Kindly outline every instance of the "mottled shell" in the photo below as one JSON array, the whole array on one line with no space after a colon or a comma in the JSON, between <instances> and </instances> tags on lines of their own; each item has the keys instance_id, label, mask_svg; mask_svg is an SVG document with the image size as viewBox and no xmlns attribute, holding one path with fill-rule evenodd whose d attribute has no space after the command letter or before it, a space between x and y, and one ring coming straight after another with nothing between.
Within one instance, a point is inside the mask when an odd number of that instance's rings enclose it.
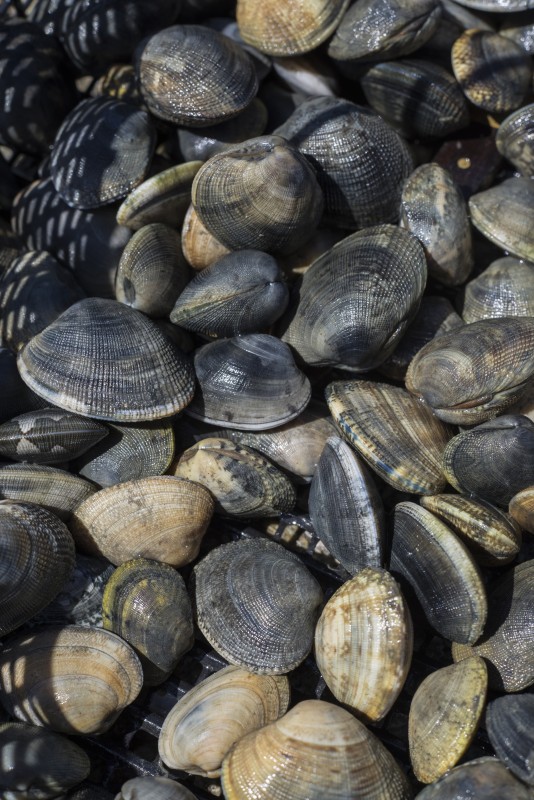
<instances>
[{"instance_id":1,"label":"mottled shell","mask_svg":"<svg viewBox=\"0 0 534 800\"><path fill-rule=\"evenodd\" d=\"M470 323L480 319L505 316L527 316L534 317L534 264L527 263L512 257L504 257L495 261L484 271L465 286L465 294L463 303L462 316L466 323Z\"/></svg>"},{"instance_id":2,"label":"mottled shell","mask_svg":"<svg viewBox=\"0 0 534 800\"><path fill-rule=\"evenodd\" d=\"M468 748L476 732L485 704L488 678L485 663L481 657L473 657L435 671L423 680L412 699L409 716L409 742L411 762L417 779L424 783L432 783L457 764Z\"/></svg>"},{"instance_id":3,"label":"mottled shell","mask_svg":"<svg viewBox=\"0 0 534 800\"><path fill-rule=\"evenodd\" d=\"M168 778L158 777L139 777L128 780L121 788L121 791L115 796L115 800L196 800L196 797L189 789L175 781Z\"/></svg>"},{"instance_id":4,"label":"mottled shell","mask_svg":"<svg viewBox=\"0 0 534 800\"><path fill-rule=\"evenodd\" d=\"M155 116L172 123L193 126L203 126L212 125L237 115L253 100L258 87L256 74L252 61L242 48L232 40L214 30L196 25L177 25L165 28L152 36L145 45L138 58L137 69L141 93L149 109Z\"/></svg>"},{"instance_id":5,"label":"mottled shell","mask_svg":"<svg viewBox=\"0 0 534 800\"><path fill-rule=\"evenodd\" d=\"M315 625L323 596L320 586L298 557L277 543L263 539L251 539L222 545L209 553L194 567L194 583L196 618L200 630L217 652L230 662L251 672L274 675L289 672L302 662L311 650Z\"/></svg>"},{"instance_id":6,"label":"mottled shell","mask_svg":"<svg viewBox=\"0 0 534 800\"><path fill-rule=\"evenodd\" d=\"M469 207L472 223L485 237L502 249L519 258L534 262L534 231L532 225L532 215L534 207L534 182L530 178L514 177L472 196L469 200Z\"/></svg>"},{"instance_id":7,"label":"mottled shell","mask_svg":"<svg viewBox=\"0 0 534 800\"><path fill-rule=\"evenodd\" d=\"M444 637L456 642L474 643L480 638L486 621L487 613L486 593L479 570L467 549L450 529L430 512L411 502L403 502L396 505L390 567L391 572L404 578L413 588L428 620L434 629Z\"/></svg>"},{"instance_id":8,"label":"mottled shell","mask_svg":"<svg viewBox=\"0 0 534 800\"><path fill-rule=\"evenodd\" d=\"M486 726L488 735L497 755L518 778L532 786L534 785L534 734L532 724L534 717L534 697L531 693L521 695L506 695L495 699L488 706L486 714Z\"/></svg>"},{"instance_id":9,"label":"mottled shell","mask_svg":"<svg viewBox=\"0 0 534 800\"><path fill-rule=\"evenodd\" d=\"M436 415L446 422L470 425L484 422L494 417L521 396L534 372L534 318L504 317L503 318L479 320L435 339L420 350L409 366L406 377L406 386L408 390L429 405Z\"/></svg>"},{"instance_id":10,"label":"mottled shell","mask_svg":"<svg viewBox=\"0 0 534 800\"><path fill-rule=\"evenodd\" d=\"M101 490L79 506L74 512L70 522L70 528L77 543L85 551L94 555L102 555L117 566L134 558L141 557L163 562L177 567L188 563L196 557L213 512L213 501L207 489L196 483L171 476L157 476L122 483Z\"/></svg>"},{"instance_id":11,"label":"mottled shell","mask_svg":"<svg viewBox=\"0 0 534 800\"><path fill-rule=\"evenodd\" d=\"M471 800L475 797L487 800L532 800L532 794L529 788L515 778L502 762L495 758L486 757L471 761L454 768L442 778L418 794L416 800Z\"/></svg>"},{"instance_id":12,"label":"mottled shell","mask_svg":"<svg viewBox=\"0 0 534 800\"><path fill-rule=\"evenodd\" d=\"M25 464L8 464L0 466L0 498L21 502L33 503L42 506L55 514L61 519L68 519L75 508L81 503L96 492L96 488L91 482L63 470L45 465Z\"/></svg>"},{"instance_id":13,"label":"mottled shell","mask_svg":"<svg viewBox=\"0 0 534 800\"><path fill-rule=\"evenodd\" d=\"M110 631L73 626L47 627L32 635L23 635L11 640L0 653L0 699L7 711L16 719L63 733L74 734L102 733L110 728L125 707L135 700L142 686L142 670L139 660L129 645Z\"/></svg>"},{"instance_id":14,"label":"mottled shell","mask_svg":"<svg viewBox=\"0 0 534 800\"><path fill-rule=\"evenodd\" d=\"M498 129L495 142L498 150L524 177L534 177L534 103L522 107L507 117L501 124Z\"/></svg>"},{"instance_id":15,"label":"mottled shell","mask_svg":"<svg viewBox=\"0 0 534 800\"><path fill-rule=\"evenodd\" d=\"M201 270L209 266L222 257L228 254L230 250L211 234L203 224L191 203L186 213L182 229L182 249L187 262L196 270Z\"/></svg>"},{"instance_id":16,"label":"mottled shell","mask_svg":"<svg viewBox=\"0 0 534 800\"><path fill-rule=\"evenodd\" d=\"M224 795L227 800L249 800L252 791L257 800L344 800L348 797L357 797L363 800L408 800L413 796L407 780L393 757L373 733L347 711L335 705L319 700L307 700L299 703L279 720L241 739L223 762L222 783Z\"/></svg>"},{"instance_id":17,"label":"mottled shell","mask_svg":"<svg viewBox=\"0 0 534 800\"><path fill-rule=\"evenodd\" d=\"M315 630L315 654L318 666L327 685L337 700L368 722L376 722L386 715L402 690L411 663L413 644L412 622L408 608L396 581L384 570L366 567L350 580L344 583L326 603Z\"/></svg>"},{"instance_id":18,"label":"mottled shell","mask_svg":"<svg viewBox=\"0 0 534 800\"><path fill-rule=\"evenodd\" d=\"M530 486L517 493L511 500L509 506L509 512L513 519L525 530L534 533L534 486Z\"/></svg>"},{"instance_id":19,"label":"mottled shell","mask_svg":"<svg viewBox=\"0 0 534 800\"><path fill-rule=\"evenodd\" d=\"M83 415L114 421L144 421L174 415L190 402L194 391L192 366L187 358L141 313L115 301L89 297L70 307L53 323L29 342L19 356L18 363L21 377L37 394L52 404Z\"/></svg>"},{"instance_id":20,"label":"mottled shell","mask_svg":"<svg viewBox=\"0 0 534 800\"><path fill-rule=\"evenodd\" d=\"M168 767L212 778L220 776L222 761L234 743L247 734L276 720L286 712L289 702L289 683L286 676L257 675L235 666L228 666L197 684L180 699L167 715L163 723L158 742L159 756Z\"/></svg>"},{"instance_id":21,"label":"mottled shell","mask_svg":"<svg viewBox=\"0 0 534 800\"><path fill-rule=\"evenodd\" d=\"M401 491L419 494L432 494L445 488L446 480L442 472L442 452L455 431L437 419L431 411L401 388L374 382L358 380L332 383L326 388L326 398L335 423L342 437L348 441L383 480Z\"/></svg>"}]
</instances>

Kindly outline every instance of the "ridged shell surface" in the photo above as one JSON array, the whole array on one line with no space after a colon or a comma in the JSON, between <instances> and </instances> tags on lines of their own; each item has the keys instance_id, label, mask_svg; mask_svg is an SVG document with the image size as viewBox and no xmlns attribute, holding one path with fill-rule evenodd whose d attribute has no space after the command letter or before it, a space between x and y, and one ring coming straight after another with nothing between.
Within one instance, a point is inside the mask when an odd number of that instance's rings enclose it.
<instances>
[{"instance_id":1,"label":"ridged shell surface","mask_svg":"<svg viewBox=\"0 0 534 800\"><path fill-rule=\"evenodd\" d=\"M202 270L232 251L211 234L202 222L192 204L186 211L182 229L182 249L188 263L196 270Z\"/></svg>"},{"instance_id":2,"label":"ridged shell surface","mask_svg":"<svg viewBox=\"0 0 534 800\"><path fill-rule=\"evenodd\" d=\"M462 316L466 323L471 323L480 319L507 316L534 316L534 265L509 256L496 260L485 270L466 285L462 312Z\"/></svg>"},{"instance_id":3,"label":"ridged shell surface","mask_svg":"<svg viewBox=\"0 0 534 800\"><path fill-rule=\"evenodd\" d=\"M502 762L495 758L486 757L471 761L455 768L434 784L426 788L418 795L416 800L471 800L475 797L479 797L485 800L501 800L505 798L509 800L532 800L532 794L527 786L515 778Z\"/></svg>"},{"instance_id":4,"label":"ridged shell surface","mask_svg":"<svg viewBox=\"0 0 534 800\"><path fill-rule=\"evenodd\" d=\"M121 791L116 795L115 800L196 800L196 796L187 788L181 784L168 778L158 777L139 777L128 780L121 788Z\"/></svg>"},{"instance_id":5,"label":"ridged shell surface","mask_svg":"<svg viewBox=\"0 0 534 800\"><path fill-rule=\"evenodd\" d=\"M189 161L200 160L204 162L217 153L223 152L229 147L245 140L262 135L266 129L268 115L266 107L258 98L254 98L251 102L238 116L216 125L205 128L179 128L178 133L178 139L180 150L184 158ZM255 66L259 63L255 60Z\"/></svg>"},{"instance_id":6,"label":"ridged shell surface","mask_svg":"<svg viewBox=\"0 0 534 800\"><path fill-rule=\"evenodd\" d=\"M68 519L75 508L81 503L96 492L96 487L91 482L64 470L45 465L25 464L6 464L0 466L0 498L21 502L33 503L41 506L55 514L61 519Z\"/></svg>"},{"instance_id":7,"label":"ridged shell surface","mask_svg":"<svg viewBox=\"0 0 534 800\"><path fill-rule=\"evenodd\" d=\"M497 755L518 778L531 786L534 786L534 734L532 724L534 717L534 697L531 693L519 695L506 695L495 699L488 706L486 714L486 727L490 741Z\"/></svg>"},{"instance_id":8,"label":"ridged shell surface","mask_svg":"<svg viewBox=\"0 0 534 800\"><path fill-rule=\"evenodd\" d=\"M476 194L469 199L469 208L473 225L489 240L510 254L524 260L534 262L534 232L531 224L534 205L534 182L528 177L513 177Z\"/></svg>"},{"instance_id":9,"label":"ridged shell surface","mask_svg":"<svg viewBox=\"0 0 534 800\"><path fill-rule=\"evenodd\" d=\"M534 177L534 103L522 107L507 117L501 124L497 132L495 144L500 153L525 177Z\"/></svg>"}]
</instances>

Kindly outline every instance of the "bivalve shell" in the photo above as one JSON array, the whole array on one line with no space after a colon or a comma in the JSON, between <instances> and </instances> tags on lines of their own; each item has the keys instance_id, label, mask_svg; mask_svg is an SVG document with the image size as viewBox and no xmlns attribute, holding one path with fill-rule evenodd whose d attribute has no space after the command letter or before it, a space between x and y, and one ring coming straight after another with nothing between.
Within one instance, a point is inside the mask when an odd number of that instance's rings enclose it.
<instances>
[{"instance_id":1,"label":"bivalve shell","mask_svg":"<svg viewBox=\"0 0 534 800\"><path fill-rule=\"evenodd\" d=\"M531 786L534 786L534 733L532 723L534 716L534 695L529 694L521 695L506 695L495 699L488 706L486 714L486 726L491 743L497 755L518 778Z\"/></svg>"},{"instance_id":2,"label":"bivalve shell","mask_svg":"<svg viewBox=\"0 0 534 800\"><path fill-rule=\"evenodd\" d=\"M21 502L33 503L43 507L56 515L61 519L68 519L75 508L81 503L96 492L96 487L91 482L64 470L45 465L27 464L7 464L0 466L0 498Z\"/></svg>"},{"instance_id":3,"label":"bivalve shell","mask_svg":"<svg viewBox=\"0 0 534 800\"><path fill-rule=\"evenodd\" d=\"M511 500L509 506L509 513L518 524L525 530L534 533L534 486L529 486L516 494Z\"/></svg>"},{"instance_id":4,"label":"bivalve shell","mask_svg":"<svg viewBox=\"0 0 534 800\"><path fill-rule=\"evenodd\" d=\"M522 107L507 117L501 124L497 132L495 143L500 153L525 177L534 177L534 103Z\"/></svg>"},{"instance_id":5,"label":"bivalve shell","mask_svg":"<svg viewBox=\"0 0 534 800\"><path fill-rule=\"evenodd\" d=\"M519 258L534 262L534 232L531 224L534 205L534 181L525 177L513 177L476 194L469 199L469 208L473 225L488 239L506 252Z\"/></svg>"},{"instance_id":6,"label":"bivalve shell","mask_svg":"<svg viewBox=\"0 0 534 800\"><path fill-rule=\"evenodd\" d=\"M495 758L485 757L465 763L453 769L435 783L427 787L417 796L416 800L473 800L473 798L484 798L484 800L532 800L532 793L526 785L516 779L503 763Z\"/></svg>"},{"instance_id":7,"label":"bivalve shell","mask_svg":"<svg viewBox=\"0 0 534 800\"><path fill-rule=\"evenodd\" d=\"M191 791L181 784L168 778L160 777L137 777L129 780L123 784L119 793L115 796L115 800L196 800L196 796Z\"/></svg>"},{"instance_id":8,"label":"bivalve shell","mask_svg":"<svg viewBox=\"0 0 534 800\"><path fill-rule=\"evenodd\" d=\"M525 316L534 317L534 265L509 256L495 261L484 271L466 285L462 313L462 317L467 324L480 319L507 316Z\"/></svg>"}]
</instances>

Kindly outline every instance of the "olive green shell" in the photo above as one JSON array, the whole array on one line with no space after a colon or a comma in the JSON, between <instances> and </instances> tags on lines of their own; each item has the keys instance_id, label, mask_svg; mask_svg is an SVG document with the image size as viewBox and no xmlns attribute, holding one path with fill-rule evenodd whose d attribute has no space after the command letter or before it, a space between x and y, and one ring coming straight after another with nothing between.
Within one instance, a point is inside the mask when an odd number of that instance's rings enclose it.
<instances>
[{"instance_id":1,"label":"olive green shell","mask_svg":"<svg viewBox=\"0 0 534 800\"><path fill-rule=\"evenodd\" d=\"M495 261L475 278L466 284L462 312L462 316L466 323L470 323L480 319L505 316L527 316L534 317L534 265L509 256Z\"/></svg>"},{"instance_id":2,"label":"olive green shell","mask_svg":"<svg viewBox=\"0 0 534 800\"><path fill-rule=\"evenodd\" d=\"M508 253L528 261L534 262L534 231L532 225L532 210L534 206L534 182L528 177L513 177L474 195L468 200L472 223L485 237Z\"/></svg>"}]
</instances>

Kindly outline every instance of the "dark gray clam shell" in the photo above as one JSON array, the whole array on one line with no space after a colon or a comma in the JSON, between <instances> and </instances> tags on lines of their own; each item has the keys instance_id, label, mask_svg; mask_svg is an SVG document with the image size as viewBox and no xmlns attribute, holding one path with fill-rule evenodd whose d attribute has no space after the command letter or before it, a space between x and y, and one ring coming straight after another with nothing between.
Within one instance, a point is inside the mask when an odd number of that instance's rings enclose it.
<instances>
[{"instance_id":1,"label":"dark gray clam shell","mask_svg":"<svg viewBox=\"0 0 534 800\"><path fill-rule=\"evenodd\" d=\"M96 487L89 481L60 469L44 465L26 464L7 464L0 467L0 498L21 502L33 503L51 511L61 519L68 519L75 508L96 491Z\"/></svg>"},{"instance_id":2,"label":"dark gray clam shell","mask_svg":"<svg viewBox=\"0 0 534 800\"><path fill-rule=\"evenodd\" d=\"M534 205L534 181L525 177L514 177L472 196L469 201L469 208L472 222L479 231L492 242L510 254L534 263L534 230L532 224Z\"/></svg>"},{"instance_id":3,"label":"dark gray clam shell","mask_svg":"<svg viewBox=\"0 0 534 800\"><path fill-rule=\"evenodd\" d=\"M500 34L511 39L524 48L530 55L534 54L534 14L532 9L523 13L508 15L504 18L499 30Z\"/></svg>"},{"instance_id":4,"label":"dark gray clam shell","mask_svg":"<svg viewBox=\"0 0 534 800\"><path fill-rule=\"evenodd\" d=\"M26 383L50 403L82 415L113 421L145 421L173 415L190 402L194 391L193 372L189 359L176 348L152 322L139 312L115 301L90 297L74 305L27 345L19 356L19 370Z\"/></svg>"},{"instance_id":5,"label":"dark gray clam shell","mask_svg":"<svg viewBox=\"0 0 534 800\"><path fill-rule=\"evenodd\" d=\"M194 361L198 385L194 400L186 412L194 417L211 423L244 430L268 429L289 422L301 413L310 399L311 391L309 380L296 366L290 348L274 336L263 334L250 334L216 341L203 346L197 351Z\"/></svg>"},{"instance_id":6,"label":"dark gray clam shell","mask_svg":"<svg viewBox=\"0 0 534 800\"><path fill-rule=\"evenodd\" d=\"M309 503L310 517L316 533L329 550L352 576L366 567L382 567L385 516L381 498L367 469L347 443L335 436L327 440L320 458L310 488Z\"/></svg>"},{"instance_id":7,"label":"dark gray clam shell","mask_svg":"<svg viewBox=\"0 0 534 800\"><path fill-rule=\"evenodd\" d=\"M225 151L228 147L258 136L264 133L267 123L267 109L259 99L255 98L238 116L214 126L192 129L184 128L178 129L178 139L181 153L186 161L206 161L214 155Z\"/></svg>"},{"instance_id":8,"label":"dark gray clam shell","mask_svg":"<svg viewBox=\"0 0 534 800\"><path fill-rule=\"evenodd\" d=\"M90 209L119 200L125 196L146 177L156 143L156 132L147 113L128 103L113 99L96 97L81 101L65 119L56 136L51 156L50 170L55 189L64 201L73 208Z\"/></svg>"},{"instance_id":9,"label":"dark gray clam shell","mask_svg":"<svg viewBox=\"0 0 534 800\"><path fill-rule=\"evenodd\" d=\"M216 650L230 662L261 674L284 674L299 665L311 650L315 625L322 600L322 591L316 580L297 557L276 543L265 540L250 540L226 544L217 548L198 563L194 570L194 584L197 621L201 631Z\"/></svg>"},{"instance_id":10,"label":"dark gray clam shell","mask_svg":"<svg viewBox=\"0 0 534 800\"><path fill-rule=\"evenodd\" d=\"M479 275L466 285L462 312L463 319L468 323L487 318L506 316L527 316L534 317L534 265L509 256L495 261Z\"/></svg>"},{"instance_id":11,"label":"dark gray clam shell","mask_svg":"<svg viewBox=\"0 0 534 800\"><path fill-rule=\"evenodd\" d=\"M0 378L2 389L0 396L0 421L5 421L22 412L41 407L42 401L23 383L18 371L15 352L7 348L0 346Z\"/></svg>"},{"instance_id":12,"label":"dark gray clam shell","mask_svg":"<svg viewBox=\"0 0 534 800\"><path fill-rule=\"evenodd\" d=\"M529 104L519 109L506 118L501 124L496 134L496 145L499 152L518 169L524 177L534 177L534 104Z\"/></svg>"},{"instance_id":13,"label":"dark gray clam shell","mask_svg":"<svg viewBox=\"0 0 534 800\"><path fill-rule=\"evenodd\" d=\"M264 330L279 318L286 308L289 298L289 293L281 272L274 258L266 253L254 250L241 250L228 254L197 274L181 293L169 315L172 322L188 330L208 336L227 337Z\"/></svg>"},{"instance_id":14,"label":"dark gray clam shell","mask_svg":"<svg viewBox=\"0 0 534 800\"><path fill-rule=\"evenodd\" d=\"M487 800L532 800L532 794L527 786L515 778L502 762L495 758L484 757L457 766L436 782L424 789L416 796L416 800L472 800L476 798Z\"/></svg>"},{"instance_id":15,"label":"dark gray clam shell","mask_svg":"<svg viewBox=\"0 0 534 800\"><path fill-rule=\"evenodd\" d=\"M530 694L502 696L492 701L488 706L486 714L486 726L491 743L500 759L518 778L531 786L534 786L534 695Z\"/></svg>"}]
</instances>

